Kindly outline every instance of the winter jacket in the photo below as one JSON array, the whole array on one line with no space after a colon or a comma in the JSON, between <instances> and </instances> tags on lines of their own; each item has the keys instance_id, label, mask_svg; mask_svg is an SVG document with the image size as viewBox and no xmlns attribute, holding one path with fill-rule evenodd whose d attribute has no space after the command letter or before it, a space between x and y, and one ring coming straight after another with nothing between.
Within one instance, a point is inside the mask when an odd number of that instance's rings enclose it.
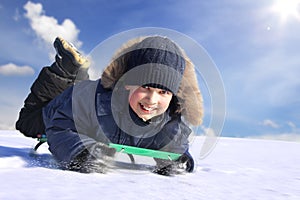
<instances>
[{"instance_id":1,"label":"winter jacket","mask_svg":"<svg viewBox=\"0 0 300 200\"><path fill-rule=\"evenodd\" d=\"M164 150L178 153L182 153L186 151L188 147L188 137L191 133L191 129L181 121L180 115L174 116L164 115L159 120L160 132L149 137L143 137L144 132L139 135L132 135L123 131L117 126L112 113L111 104L112 90L105 89L101 84L101 80L98 81L84 81L69 88L56 98L49 103L43 110L43 115L49 147L49 149L56 158L60 161L68 162L81 152L97 142L112 143L122 144L139 147L158 150ZM131 116L138 125L145 126L150 125L140 119L131 111Z\"/></svg>"}]
</instances>

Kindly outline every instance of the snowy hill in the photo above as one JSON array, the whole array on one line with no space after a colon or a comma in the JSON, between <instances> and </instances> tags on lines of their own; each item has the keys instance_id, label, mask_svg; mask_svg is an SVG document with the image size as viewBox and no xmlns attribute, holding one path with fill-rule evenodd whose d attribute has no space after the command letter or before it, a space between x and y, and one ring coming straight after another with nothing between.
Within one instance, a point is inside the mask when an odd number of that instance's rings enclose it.
<instances>
[{"instance_id":1,"label":"snowy hill","mask_svg":"<svg viewBox=\"0 0 300 200\"><path fill-rule=\"evenodd\" d=\"M47 145L42 145L38 155L34 157L29 155L30 149L36 144L35 140L25 137L16 131L0 131L0 199L6 200L31 199L115 199L154 199L169 199L176 200L189 199L194 200L198 199L213 200L251 199L273 200L277 199L300 200L300 143L265 140L221 138L212 153L203 160L197 160L197 167L195 173L184 175L178 175L174 177L166 177L154 174L144 170L118 169L113 170L106 174L82 174L58 169L55 162L47 149ZM192 146L192 153L196 158L199 150L201 137L198 137Z\"/></svg>"}]
</instances>

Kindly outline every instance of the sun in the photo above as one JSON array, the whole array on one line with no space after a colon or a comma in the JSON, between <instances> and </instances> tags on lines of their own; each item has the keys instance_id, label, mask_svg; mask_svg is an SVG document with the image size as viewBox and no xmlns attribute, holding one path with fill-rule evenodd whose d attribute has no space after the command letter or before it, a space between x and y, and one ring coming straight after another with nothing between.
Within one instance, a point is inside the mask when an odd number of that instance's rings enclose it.
<instances>
[{"instance_id":1,"label":"sun","mask_svg":"<svg viewBox=\"0 0 300 200\"><path fill-rule=\"evenodd\" d=\"M275 0L275 1L271 9L272 9L273 12L278 14L280 18L281 22L285 22L291 18L296 19L300 21L300 0Z\"/></svg>"}]
</instances>

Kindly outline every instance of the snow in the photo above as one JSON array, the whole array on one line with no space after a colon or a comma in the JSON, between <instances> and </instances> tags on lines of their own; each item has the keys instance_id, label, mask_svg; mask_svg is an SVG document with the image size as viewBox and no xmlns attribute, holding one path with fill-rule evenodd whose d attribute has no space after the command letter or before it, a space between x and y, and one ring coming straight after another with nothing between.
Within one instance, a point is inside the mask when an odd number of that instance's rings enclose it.
<instances>
[{"instance_id":1,"label":"snow","mask_svg":"<svg viewBox=\"0 0 300 200\"><path fill-rule=\"evenodd\" d=\"M33 139L25 137L17 131L0 131L0 199L6 200L31 199L81 199L85 198L92 199L154 199L165 199L179 200L188 199L195 200L202 199L231 200L238 199L249 200L247 199L300 200L300 143L279 141L250 139L226 138L220 138L215 148L210 155L198 161L195 173L166 177L154 174L146 170L136 170L125 168L112 169L106 174L83 174L75 172L60 170L53 159L45 144L40 147L38 156L30 156L29 152L37 142ZM198 136L193 143L191 149L195 159L200 151L203 137Z\"/></svg>"}]
</instances>

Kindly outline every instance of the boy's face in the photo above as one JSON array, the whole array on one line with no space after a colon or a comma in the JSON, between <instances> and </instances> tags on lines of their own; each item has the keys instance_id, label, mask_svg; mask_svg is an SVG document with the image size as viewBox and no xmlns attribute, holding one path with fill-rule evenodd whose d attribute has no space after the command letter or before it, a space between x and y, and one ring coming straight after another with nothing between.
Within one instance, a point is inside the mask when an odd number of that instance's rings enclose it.
<instances>
[{"instance_id":1,"label":"boy's face","mask_svg":"<svg viewBox=\"0 0 300 200\"><path fill-rule=\"evenodd\" d=\"M172 98L172 93L169 91L162 89L145 86L140 87L138 86L125 86L126 89L130 91L129 96L129 103L132 109L139 117L145 121L146 121L154 117L162 114L168 109L170 102Z\"/></svg>"}]
</instances>

